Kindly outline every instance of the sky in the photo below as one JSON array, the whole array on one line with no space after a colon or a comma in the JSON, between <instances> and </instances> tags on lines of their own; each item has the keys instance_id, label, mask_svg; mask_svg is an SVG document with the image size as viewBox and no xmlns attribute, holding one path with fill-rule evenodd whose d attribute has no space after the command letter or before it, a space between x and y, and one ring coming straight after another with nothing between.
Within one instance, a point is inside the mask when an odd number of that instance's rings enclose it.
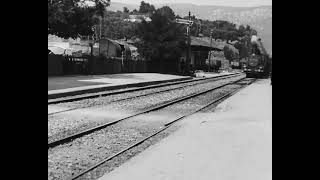
<instances>
[{"instance_id":1,"label":"sky","mask_svg":"<svg viewBox=\"0 0 320 180\"><path fill-rule=\"evenodd\" d=\"M272 5L272 0L144 0L146 2L152 4L172 3L191 3L197 5L210 5L225 6L244 7L249 7L265 5ZM113 2L119 2L129 4L140 4L140 3L142 0L111 0L111 4Z\"/></svg>"}]
</instances>

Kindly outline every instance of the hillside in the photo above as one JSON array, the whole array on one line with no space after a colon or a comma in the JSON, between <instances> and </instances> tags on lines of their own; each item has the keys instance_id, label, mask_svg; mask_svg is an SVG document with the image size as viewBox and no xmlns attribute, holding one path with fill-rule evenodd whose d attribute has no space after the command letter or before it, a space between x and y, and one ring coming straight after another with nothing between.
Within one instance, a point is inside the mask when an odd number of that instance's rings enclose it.
<instances>
[{"instance_id":1,"label":"hillside","mask_svg":"<svg viewBox=\"0 0 320 180\"><path fill-rule=\"evenodd\" d=\"M172 8L176 14L182 17L187 16L189 11L198 18L202 19L215 20L226 20L238 24L250 25L250 26L255 28L258 32L258 34L262 39L264 45L268 52L272 52L272 6L248 7L237 7L215 6L208 5L208 6L201 5L197 5L186 3L176 4L154 4L155 7L158 8L166 5ZM112 11L123 10L123 7L127 7L131 11L134 9L139 9L139 5L131 4L126 4L115 2L111 2L111 5L107 9Z\"/></svg>"}]
</instances>

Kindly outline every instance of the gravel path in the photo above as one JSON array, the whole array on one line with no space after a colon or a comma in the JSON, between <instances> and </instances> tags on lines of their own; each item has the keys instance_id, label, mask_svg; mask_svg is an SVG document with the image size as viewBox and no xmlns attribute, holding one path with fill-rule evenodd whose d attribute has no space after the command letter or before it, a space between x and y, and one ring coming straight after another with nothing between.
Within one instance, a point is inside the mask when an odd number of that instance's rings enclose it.
<instances>
[{"instance_id":1,"label":"gravel path","mask_svg":"<svg viewBox=\"0 0 320 180\"><path fill-rule=\"evenodd\" d=\"M214 88L222 84L242 78L244 76L240 76L232 78L224 79L203 84L200 84L162 93L151 95L153 96L145 96L127 100L110 103L99 100L100 103L105 103L105 105L96 107L92 107L83 109L79 109L72 111L56 114L48 116L48 142L59 139L80 131L91 128L95 126L126 117L145 110L152 107L169 101L178 98L201 91ZM109 98L107 97L102 97L101 99ZM98 102L96 98L93 102Z\"/></svg>"},{"instance_id":2,"label":"gravel path","mask_svg":"<svg viewBox=\"0 0 320 180\"><path fill-rule=\"evenodd\" d=\"M229 85L214 92L207 93L198 97L176 104L155 112L149 113L149 116L146 115L121 122L104 129L77 139L71 142L48 150L48 179L66 179L76 173L98 162L104 158L108 157L126 147L158 130L165 122L169 122L175 117L188 113L206 104L218 96L220 96L226 92L240 87L240 85ZM86 175L85 179L95 179L104 173L110 171L137 153L148 147L153 142L151 141L135 148L112 160L88 175ZM160 135L157 140L156 136L153 141L157 141L166 135Z\"/></svg>"}]
</instances>

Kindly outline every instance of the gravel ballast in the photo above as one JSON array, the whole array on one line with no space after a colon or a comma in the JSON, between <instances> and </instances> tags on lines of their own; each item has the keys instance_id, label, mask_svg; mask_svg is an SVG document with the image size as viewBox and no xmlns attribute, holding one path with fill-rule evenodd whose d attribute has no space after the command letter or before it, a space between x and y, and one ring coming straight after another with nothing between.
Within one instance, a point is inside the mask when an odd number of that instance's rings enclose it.
<instances>
[{"instance_id":1,"label":"gravel ballast","mask_svg":"<svg viewBox=\"0 0 320 180\"><path fill-rule=\"evenodd\" d=\"M206 79L198 81L191 82L173 85L155 88L136 91L118 94L105 96L94 98L85 99L71 102L59 103L60 104L50 105L52 106L56 106L64 108L69 108L71 109L76 108L80 108L107 104L110 102L128 98L133 98L137 96L144 95L161 91L168 90L181 87L188 85L190 86L199 84L207 82L212 82L224 79L232 78L230 77L218 77L220 78L212 79ZM238 76L242 76L240 75L235 75L235 77Z\"/></svg>"},{"instance_id":2,"label":"gravel ballast","mask_svg":"<svg viewBox=\"0 0 320 180\"><path fill-rule=\"evenodd\" d=\"M228 92L229 92L242 86L240 85L229 85L213 92L210 92L192 99L181 102L154 112L115 124L107 128L77 139L71 142L48 150L48 179L65 179L82 170L117 152L135 142L147 136L161 128L163 124L170 121L175 118L191 112ZM152 143L152 142L142 144L135 148L112 160L83 178L88 179L95 179L104 173L110 171L124 162L135 154L140 152ZM154 141L160 140L162 136L158 138L154 137Z\"/></svg>"},{"instance_id":3,"label":"gravel ballast","mask_svg":"<svg viewBox=\"0 0 320 180\"><path fill-rule=\"evenodd\" d=\"M182 89L174 90L148 96L144 96L132 99L110 103L106 102L103 106L91 107L83 109L78 109L62 113L51 115L48 116L48 142L59 139L80 131L87 129L109 122L119 119L127 117L134 114L145 110L158 105L180 97L206 90L213 88L231 81L234 81L243 77L242 75L237 77L229 78L198 85L186 87ZM102 97L103 100L108 97ZM94 101L97 101L96 97Z\"/></svg>"}]
</instances>

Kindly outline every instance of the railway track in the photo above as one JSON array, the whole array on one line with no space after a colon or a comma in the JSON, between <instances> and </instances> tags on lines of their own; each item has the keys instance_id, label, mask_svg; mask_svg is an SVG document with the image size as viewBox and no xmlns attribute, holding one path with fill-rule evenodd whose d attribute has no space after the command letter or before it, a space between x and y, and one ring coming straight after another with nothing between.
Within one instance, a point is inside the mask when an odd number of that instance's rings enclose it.
<instances>
[{"instance_id":1,"label":"railway track","mask_svg":"<svg viewBox=\"0 0 320 180\"><path fill-rule=\"evenodd\" d=\"M59 101L59 103L66 102L76 101L91 98L103 97L104 96L113 95L130 92L137 91L141 91L143 90L157 88L167 86L183 84L193 82L200 82L196 84L189 84L169 89L162 90L154 92L139 95L120 99L114 100L109 101L110 103L122 101L131 99L145 96L152 95L165 92L184 88L189 86L193 86L199 84L203 84L209 82L213 80L219 80L238 76L242 74L243 73L234 73L236 74L227 75L216 77L201 79L182 81L184 82L176 82L168 84L155 85L136 89L134 90L132 89L123 91L123 90L116 92L106 93L102 93L98 96L99 95L94 95L81 97L73 99L67 99ZM48 113L48 116L61 113L75 110L80 109L92 107L98 105L88 105L88 106L72 108L64 110ZM54 102L58 103L58 101Z\"/></svg>"},{"instance_id":2,"label":"railway track","mask_svg":"<svg viewBox=\"0 0 320 180\"><path fill-rule=\"evenodd\" d=\"M69 178L70 180L74 180L84 175L97 168L108 161L112 160L112 159L137 146L138 146L143 143L155 136L166 130L172 126L177 122L189 116L205 109L211 106L212 105L222 101L231 96L243 88L254 82L256 80L252 80L248 83L241 83L242 80L246 79L248 78L243 78L241 79L224 85L220 86L220 88L225 86L228 85L236 84L237 83L243 85L241 88L234 90L223 95L215 99L203 106L195 110L194 111L184 115L164 124L160 129L144 138L126 147L106 158L85 169ZM215 90L214 88L213 90L206 91L209 92ZM205 92L201 92L202 94Z\"/></svg>"},{"instance_id":3,"label":"railway track","mask_svg":"<svg viewBox=\"0 0 320 180\"><path fill-rule=\"evenodd\" d=\"M141 111L130 116L123 118L115 120L84 130L81 131L70 135L60 139L52 141L48 143L48 149L51 148L55 147L62 144L69 142L73 140L81 137L85 135L90 134L97 131L112 125L120 122L137 116L155 111L169 106L192 98L221 88L228 85L233 84L242 80L246 78L241 78L241 79L220 85L212 89L206 90L196 93L195 93L172 100L158 105L143 111Z\"/></svg>"},{"instance_id":4,"label":"railway track","mask_svg":"<svg viewBox=\"0 0 320 180\"><path fill-rule=\"evenodd\" d=\"M202 79L204 78L199 79L185 80L186 81L171 82L153 85L143 87L139 87L124 89L117 90L109 92L92 93L80 95L70 96L72 97L66 97L51 99L48 100L48 105L53 104L63 103L68 102L77 101L90 98L94 98L112 95L137 91L150 89L155 88L163 87L166 86L175 85L193 82L201 81L206 80L210 80L215 79L224 78L241 74L244 74L242 73L236 73L232 74L228 74L220 76L213 77Z\"/></svg>"}]
</instances>

